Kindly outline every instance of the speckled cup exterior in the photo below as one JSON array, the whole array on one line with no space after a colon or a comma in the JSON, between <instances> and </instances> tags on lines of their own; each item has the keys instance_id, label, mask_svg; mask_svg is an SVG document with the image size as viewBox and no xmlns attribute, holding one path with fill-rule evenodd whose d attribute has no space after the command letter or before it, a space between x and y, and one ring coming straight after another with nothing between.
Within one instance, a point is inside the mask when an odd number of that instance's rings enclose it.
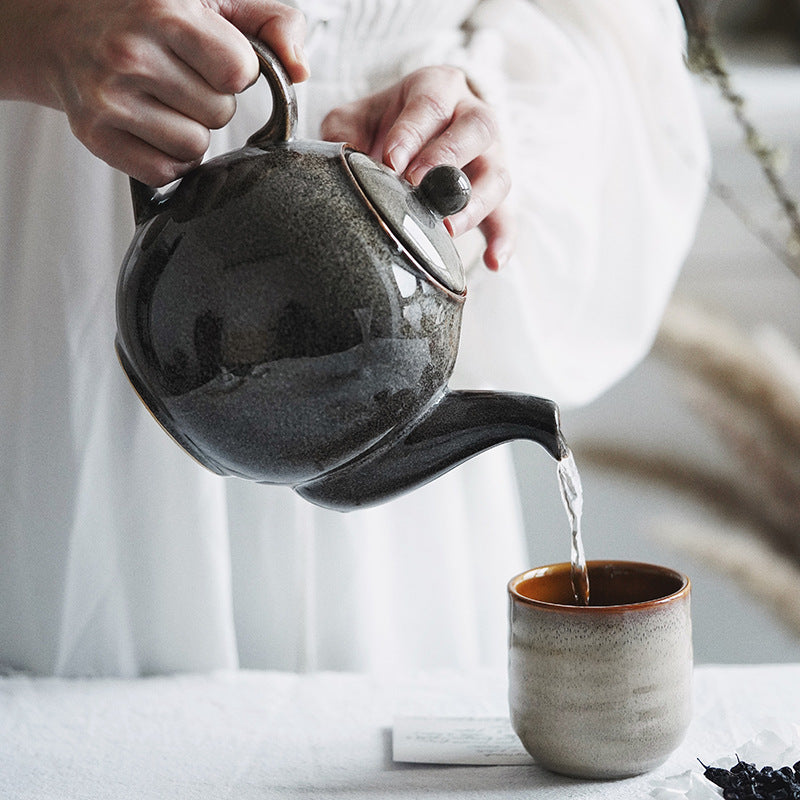
<instances>
[{"instance_id":1,"label":"speckled cup exterior","mask_svg":"<svg viewBox=\"0 0 800 800\"><path fill-rule=\"evenodd\" d=\"M605 599L614 605L570 606L570 567L568 563L536 568L513 578L508 585L510 606L509 669L509 705L512 724L522 743L540 765L552 771L576 777L610 779L645 773L663 762L680 743L690 722L693 657L692 652L689 579L666 567L630 562L596 561L588 563L590 588L608 585L615 594Z\"/></svg>"}]
</instances>

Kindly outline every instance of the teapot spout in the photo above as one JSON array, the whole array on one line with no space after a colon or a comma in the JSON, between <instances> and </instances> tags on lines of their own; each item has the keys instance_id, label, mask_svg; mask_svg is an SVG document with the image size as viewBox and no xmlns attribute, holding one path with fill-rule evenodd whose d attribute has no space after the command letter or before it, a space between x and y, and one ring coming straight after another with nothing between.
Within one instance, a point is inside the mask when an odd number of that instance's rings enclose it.
<instances>
[{"instance_id":1,"label":"teapot spout","mask_svg":"<svg viewBox=\"0 0 800 800\"><path fill-rule=\"evenodd\" d=\"M541 445L557 460L562 460L569 451L560 429L560 412L554 401L523 394L482 391L446 391L410 429L388 443L380 443L360 457L294 489L307 500L321 506L342 511L378 504L427 483L475 455L501 443L516 439L529 439Z\"/></svg>"}]
</instances>

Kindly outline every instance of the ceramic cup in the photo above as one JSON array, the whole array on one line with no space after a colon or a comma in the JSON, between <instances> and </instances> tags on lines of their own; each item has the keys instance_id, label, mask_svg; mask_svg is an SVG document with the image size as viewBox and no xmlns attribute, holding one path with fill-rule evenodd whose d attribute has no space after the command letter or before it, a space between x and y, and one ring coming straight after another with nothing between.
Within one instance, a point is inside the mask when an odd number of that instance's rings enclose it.
<instances>
[{"instance_id":1,"label":"ceramic cup","mask_svg":"<svg viewBox=\"0 0 800 800\"><path fill-rule=\"evenodd\" d=\"M692 652L689 578L666 567L623 561L589 561L590 606L576 606L572 593L569 562L536 568L515 577L508 584L510 603L509 674L509 702L512 725L526 749L540 765L552 771L576 777L612 779L641 774L662 763L682 740L691 717Z\"/></svg>"}]
</instances>

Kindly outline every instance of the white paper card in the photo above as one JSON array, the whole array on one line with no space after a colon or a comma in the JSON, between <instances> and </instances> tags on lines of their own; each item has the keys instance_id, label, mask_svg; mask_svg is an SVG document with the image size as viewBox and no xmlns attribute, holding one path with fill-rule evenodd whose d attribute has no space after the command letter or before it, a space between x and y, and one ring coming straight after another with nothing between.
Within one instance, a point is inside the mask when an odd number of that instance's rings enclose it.
<instances>
[{"instance_id":1,"label":"white paper card","mask_svg":"<svg viewBox=\"0 0 800 800\"><path fill-rule=\"evenodd\" d=\"M394 720L393 731L393 760L399 762L464 765L515 765L532 763L532 758L525 750L512 728L508 718L483 718L399 717Z\"/></svg>"}]
</instances>

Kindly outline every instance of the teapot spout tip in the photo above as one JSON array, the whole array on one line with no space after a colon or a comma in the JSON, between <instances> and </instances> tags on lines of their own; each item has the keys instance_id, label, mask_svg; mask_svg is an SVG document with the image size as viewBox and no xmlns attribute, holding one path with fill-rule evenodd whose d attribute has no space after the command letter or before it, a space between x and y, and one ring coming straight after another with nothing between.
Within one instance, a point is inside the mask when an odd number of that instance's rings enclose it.
<instances>
[{"instance_id":1,"label":"teapot spout tip","mask_svg":"<svg viewBox=\"0 0 800 800\"><path fill-rule=\"evenodd\" d=\"M522 399L534 412L534 425L520 438L527 438L539 444L555 461L562 461L571 455L571 451L561 429L560 409L556 403L550 400L530 396L526 396Z\"/></svg>"},{"instance_id":2,"label":"teapot spout tip","mask_svg":"<svg viewBox=\"0 0 800 800\"><path fill-rule=\"evenodd\" d=\"M558 461L563 461L571 455L571 450L564 437L560 429L560 424L554 448L550 452L553 457Z\"/></svg>"}]
</instances>

